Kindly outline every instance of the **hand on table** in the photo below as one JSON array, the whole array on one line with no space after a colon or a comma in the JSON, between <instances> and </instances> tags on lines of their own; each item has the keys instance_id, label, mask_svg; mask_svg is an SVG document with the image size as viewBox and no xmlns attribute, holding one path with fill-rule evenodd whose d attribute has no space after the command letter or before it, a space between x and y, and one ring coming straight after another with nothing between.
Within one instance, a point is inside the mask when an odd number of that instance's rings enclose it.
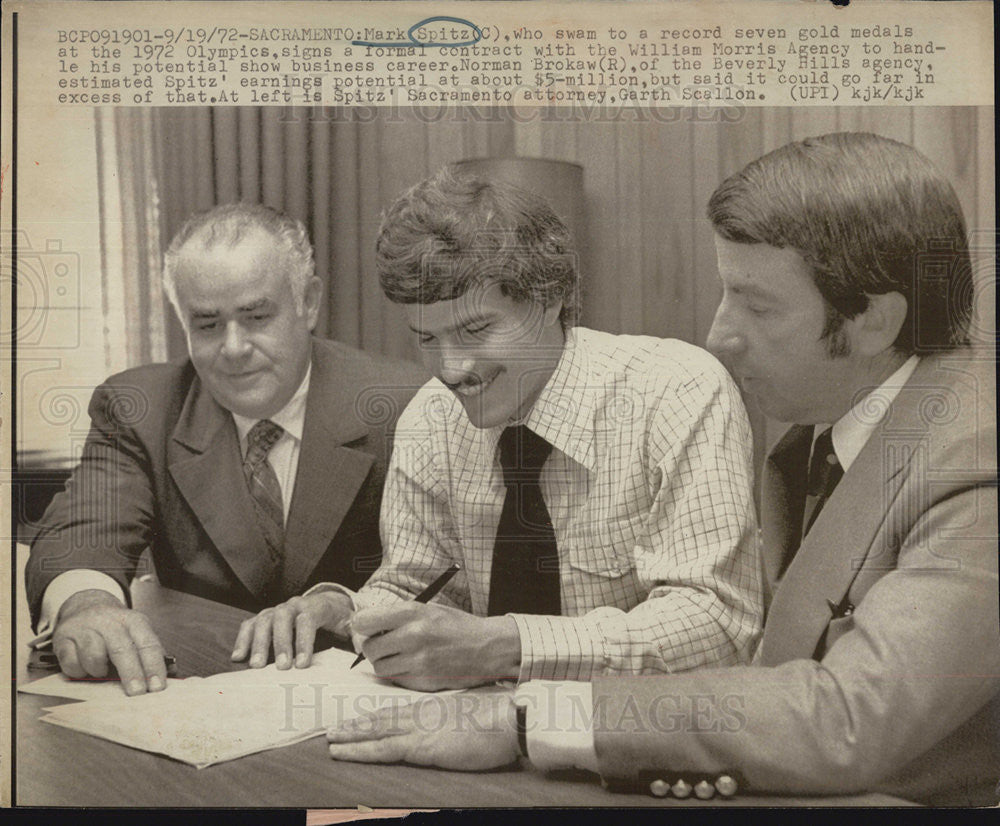
<instances>
[{"instance_id":1,"label":"hand on table","mask_svg":"<svg viewBox=\"0 0 1000 826\"><path fill-rule=\"evenodd\" d=\"M361 717L346 721L328 731L329 751L334 759L361 762L405 762L454 770L480 771L506 765L518 760L518 752L514 710L511 691L488 690L441 696L431 696L406 706L387 706Z\"/></svg>"},{"instance_id":2,"label":"hand on table","mask_svg":"<svg viewBox=\"0 0 1000 826\"><path fill-rule=\"evenodd\" d=\"M352 635L363 638L361 650L379 676L411 689L430 691L448 688L465 688L517 676L520 657L520 639L514 619L507 617L480 617L446 606L407 601L390 606L366 609L356 612L351 620Z\"/></svg>"},{"instance_id":3,"label":"hand on table","mask_svg":"<svg viewBox=\"0 0 1000 826\"><path fill-rule=\"evenodd\" d=\"M116 597L102 590L84 590L73 595L61 606L52 638L52 646L63 673L72 678L107 677L110 663L114 665L126 694L135 695L166 688L166 667L163 648L144 614L128 608Z\"/></svg>"},{"instance_id":4,"label":"hand on table","mask_svg":"<svg viewBox=\"0 0 1000 826\"><path fill-rule=\"evenodd\" d=\"M293 598L277 606L265 609L256 616L243 622L239 630L232 654L233 661L249 660L249 665L254 668L266 666L273 645L276 667L282 670L290 668L293 662L298 669L310 666L317 632L321 627L342 634L353 607L349 598L340 592L322 592Z\"/></svg>"}]
</instances>

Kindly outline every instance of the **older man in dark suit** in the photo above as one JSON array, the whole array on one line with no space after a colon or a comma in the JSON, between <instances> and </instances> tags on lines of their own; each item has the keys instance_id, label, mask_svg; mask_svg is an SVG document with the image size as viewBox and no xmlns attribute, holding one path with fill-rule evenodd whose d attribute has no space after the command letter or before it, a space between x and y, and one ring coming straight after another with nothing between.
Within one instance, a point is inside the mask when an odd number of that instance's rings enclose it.
<instances>
[{"instance_id":1,"label":"older man in dark suit","mask_svg":"<svg viewBox=\"0 0 1000 826\"><path fill-rule=\"evenodd\" d=\"M144 616L128 607L128 589L141 552L149 547L158 578L164 585L253 611L281 602L315 581L334 581L358 588L379 564L378 512L390 438L396 416L425 378L418 368L377 359L337 343L314 338L322 287L314 273L312 251L302 224L265 207L237 204L222 206L191 219L176 236L165 255L164 286L186 331L190 358L182 363L149 365L113 376L95 391L89 409L92 425L79 467L46 512L26 569L28 599L37 629L52 632L52 644L64 672L73 677L104 676L111 661L128 694L165 687L163 651Z\"/></svg>"},{"instance_id":2,"label":"older man in dark suit","mask_svg":"<svg viewBox=\"0 0 1000 826\"><path fill-rule=\"evenodd\" d=\"M719 186L709 203L724 294L708 340L768 416L796 424L767 459L761 505L766 577L774 596L753 665L650 677L599 676L592 684L527 682L513 696L448 698L378 715L330 732L332 756L351 760L431 762L468 769L486 769L516 759L519 747L540 768L577 766L599 772L612 784L658 796L704 798L750 791L808 794L880 791L931 804L986 805L997 803L1000 760L1000 633L998 629L997 478L994 353L966 347L972 296L972 269L960 205L949 183L913 148L875 135L844 133L792 143L757 160Z\"/></svg>"}]
</instances>

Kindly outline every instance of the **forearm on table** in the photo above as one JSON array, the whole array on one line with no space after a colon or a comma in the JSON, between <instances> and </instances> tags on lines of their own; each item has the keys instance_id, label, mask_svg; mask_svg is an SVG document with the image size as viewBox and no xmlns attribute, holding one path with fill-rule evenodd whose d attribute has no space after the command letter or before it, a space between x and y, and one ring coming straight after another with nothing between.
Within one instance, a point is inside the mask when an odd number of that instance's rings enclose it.
<instances>
[{"instance_id":1,"label":"forearm on table","mask_svg":"<svg viewBox=\"0 0 1000 826\"><path fill-rule=\"evenodd\" d=\"M916 523L900 552L896 569L885 573L870 587L848 620L850 628L832 643L821 662L799 658L771 668L750 667L689 671L680 679L596 678L594 700L609 727L595 727L602 772L615 776L679 765L706 772L739 769L754 789L795 793L846 793L868 789L934 747L996 697L1000 687L1000 649L996 596L997 568L995 543L976 537L955 537L950 526L961 524L962 512L976 502L987 523L995 524L995 502L955 495ZM924 541L926 535L942 538L937 544Z\"/></svg>"},{"instance_id":2,"label":"forearm on table","mask_svg":"<svg viewBox=\"0 0 1000 826\"><path fill-rule=\"evenodd\" d=\"M604 675L661 673L686 670L698 667L737 664L741 658L737 646L717 618L724 613L713 594L689 593L678 590L649 599L630 611L605 606L580 617L513 615L517 623L522 645L519 680L588 680Z\"/></svg>"},{"instance_id":3,"label":"forearm on table","mask_svg":"<svg viewBox=\"0 0 1000 826\"><path fill-rule=\"evenodd\" d=\"M115 582L127 605L129 601L128 589L143 551L148 548L161 527L156 525L153 514L156 510L152 484L139 439L129 428L113 428L103 415L103 406L99 401L106 389L98 388L90 405L90 414L94 424L87 438L79 466L73 472L64 489L54 497L40 520L40 528L33 542L25 573L25 584L33 620L38 624L44 595L58 578L77 571L90 571Z\"/></svg>"},{"instance_id":4,"label":"forearm on table","mask_svg":"<svg viewBox=\"0 0 1000 826\"><path fill-rule=\"evenodd\" d=\"M763 588L758 534L749 474L719 472L717 461L706 465L717 470L698 474L686 486L663 489L657 495L642 536L632 554L640 580L649 591L646 600L609 625L609 639L646 641L638 649L624 650L614 665L622 673L687 670L696 667L748 663L763 626ZM645 659L645 664L636 662L637 655Z\"/></svg>"},{"instance_id":5,"label":"forearm on table","mask_svg":"<svg viewBox=\"0 0 1000 826\"><path fill-rule=\"evenodd\" d=\"M594 681L594 738L602 776L631 778L641 773L681 767L695 773L740 772L748 790L787 793L857 793L875 787L882 778L900 769L922 752L912 735L926 725L927 715L909 706L896 681L875 679L856 670L837 673L812 660L795 660L774 668L745 667L691 671L679 678L631 677L600 678Z\"/></svg>"}]
</instances>

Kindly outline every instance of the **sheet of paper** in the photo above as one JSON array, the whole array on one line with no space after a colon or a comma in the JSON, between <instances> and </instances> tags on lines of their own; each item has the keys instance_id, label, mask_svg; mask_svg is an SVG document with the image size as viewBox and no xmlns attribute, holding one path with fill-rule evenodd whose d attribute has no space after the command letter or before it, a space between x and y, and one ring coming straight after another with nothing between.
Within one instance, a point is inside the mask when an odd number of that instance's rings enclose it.
<instances>
[{"instance_id":1,"label":"sheet of paper","mask_svg":"<svg viewBox=\"0 0 1000 826\"><path fill-rule=\"evenodd\" d=\"M71 680L61 673L57 673L26 683L18 683L17 692L22 693L84 701L113 699L125 696L118 680ZM168 678L168 687L185 681Z\"/></svg>"},{"instance_id":2,"label":"sheet of paper","mask_svg":"<svg viewBox=\"0 0 1000 826\"><path fill-rule=\"evenodd\" d=\"M351 671L354 653L331 649L316 655L311 668L279 671L273 664L265 668L226 673L203 679L178 681L165 691L131 697L122 696L48 708L42 720L136 748L165 755L201 768L275 747L293 744L318 734L335 723L356 717L391 703L405 704L425 695L378 680L367 661Z\"/></svg>"}]
</instances>

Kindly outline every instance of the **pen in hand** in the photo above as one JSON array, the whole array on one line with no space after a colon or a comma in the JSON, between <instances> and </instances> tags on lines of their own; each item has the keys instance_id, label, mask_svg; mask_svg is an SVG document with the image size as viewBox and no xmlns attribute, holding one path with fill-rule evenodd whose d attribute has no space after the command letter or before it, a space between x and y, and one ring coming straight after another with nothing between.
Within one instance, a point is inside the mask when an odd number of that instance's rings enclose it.
<instances>
[{"instance_id":1,"label":"pen in hand","mask_svg":"<svg viewBox=\"0 0 1000 826\"><path fill-rule=\"evenodd\" d=\"M458 564L454 564L444 572L419 594L412 600L419 603L428 603L445 586L459 569ZM357 657L350 667L352 669L365 659L364 653L359 653Z\"/></svg>"}]
</instances>

